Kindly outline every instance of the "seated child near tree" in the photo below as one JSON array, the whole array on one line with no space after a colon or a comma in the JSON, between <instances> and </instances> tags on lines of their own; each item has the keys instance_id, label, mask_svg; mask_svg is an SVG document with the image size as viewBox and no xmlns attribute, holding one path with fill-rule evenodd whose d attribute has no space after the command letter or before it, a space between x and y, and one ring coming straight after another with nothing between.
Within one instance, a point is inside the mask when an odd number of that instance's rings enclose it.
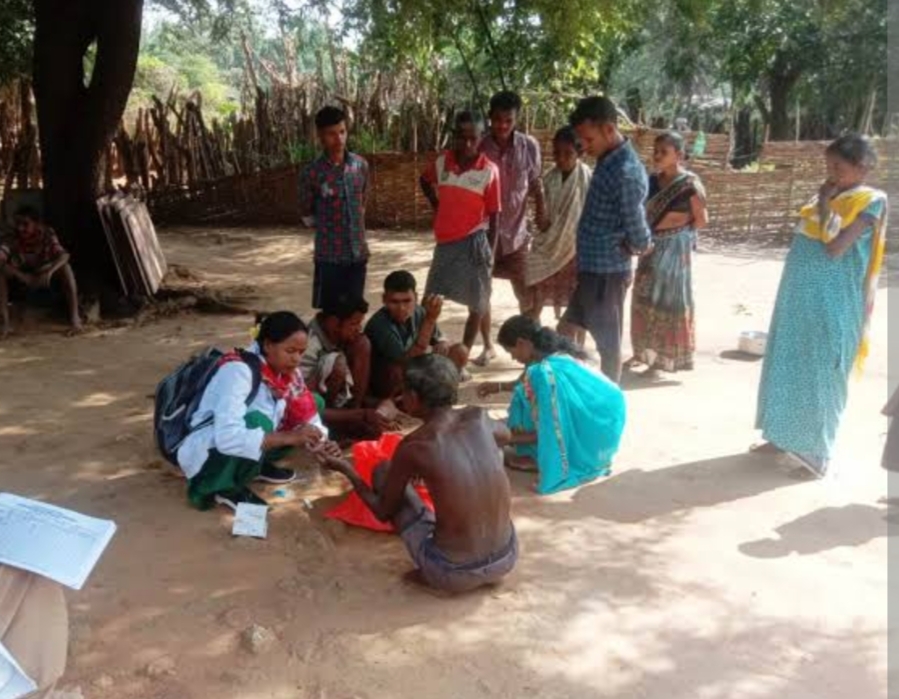
<instances>
[{"instance_id":1,"label":"seated child near tree","mask_svg":"<svg viewBox=\"0 0 899 699\"><path fill-rule=\"evenodd\" d=\"M405 364L408 359L433 352L450 358L460 371L466 366L469 350L464 344L450 345L443 337L437 325L442 308L443 298L439 296L426 296L420 306L418 302L415 277L407 271L395 271L384 280L383 307L370 318L365 330L371 345L372 382L371 389L374 395L386 398L397 398L402 391L402 381Z\"/></svg>"},{"instance_id":2,"label":"seated child near tree","mask_svg":"<svg viewBox=\"0 0 899 699\"><path fill-rule=\"evenodd\" d=\"M78 331L83 326L78 309L77 287L74 274L69 263L70 256L61 245L54 231L41 223L39 213L32 207L24 206L18 209L14 217L15 231L11 237L0 240L0 339L6 337L11 330L9 314L9 281L18 282L29 289L49 288L54 280L58 280L66 297L70 322L73 330Z\"/></svg>"}]
</instances>

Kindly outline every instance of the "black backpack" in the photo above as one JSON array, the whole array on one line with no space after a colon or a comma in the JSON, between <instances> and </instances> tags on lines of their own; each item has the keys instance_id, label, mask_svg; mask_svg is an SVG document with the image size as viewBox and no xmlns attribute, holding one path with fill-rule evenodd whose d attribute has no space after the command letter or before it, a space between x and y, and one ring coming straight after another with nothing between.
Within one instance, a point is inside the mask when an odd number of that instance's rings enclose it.
<instances>
[{"instance_id":1,"label":"black backpack","mask_svg":"<svg viewBox=\"0 0 899 699\"><path fill-rule=\"evenodd\" d=\"M191 420L198 408L204 392L218 368L224 353L211 347L191 358L166 377L158 385L155 392L154 431L157 445L165 460L178 467L177 451L187 437L193 432L211 424L212 417L192 428ZM249 366L252 374L252 387L246 402L247 406L256 398L261 382L261 360L259 356L239 349L241 360Z\"/></svg>"}]
</instances>

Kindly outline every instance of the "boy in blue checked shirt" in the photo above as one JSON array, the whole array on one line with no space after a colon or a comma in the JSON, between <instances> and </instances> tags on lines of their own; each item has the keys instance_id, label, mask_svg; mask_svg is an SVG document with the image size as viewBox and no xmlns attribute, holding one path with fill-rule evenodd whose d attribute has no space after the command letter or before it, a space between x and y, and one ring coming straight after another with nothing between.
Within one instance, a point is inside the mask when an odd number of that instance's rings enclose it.
<instances>
[{"instance_id":1,"label":"boy in blue checked shirt","mask_svg":"<svg viewBox=\"0 0 899 699\"><path fill-rule=\"evenodd\" d=\"M369 249L365 236L365 203L368 190L369 169L366 160L346 149L347 135L347 117L340 108L326 106L317 113L315 123L324 153L302 171L299 181L300 212L303 226L315 228L314 259L313 308L321 309L341 296L364 298Z\"/></svg>"},{"instance_id":2,"label":"boy in blue checked shirt","mask_svg":"<svg viewBox=\"0 0 899 699\"><path fill-rule=\"evenodd\" d=\"M588 330L597 345L603 373L617 384L621 376L621 349L625 298L632 279L632 256L648 253L653 245L644 207L649 188L646 170L629 140L622 135L617 126L618 115L615 103L604 97L588 97L579 102L570 120L587 152L597 160L577 232L577 287L559 326L559 332L573 339L581 328Z\"/></svg>"}]
</instances>

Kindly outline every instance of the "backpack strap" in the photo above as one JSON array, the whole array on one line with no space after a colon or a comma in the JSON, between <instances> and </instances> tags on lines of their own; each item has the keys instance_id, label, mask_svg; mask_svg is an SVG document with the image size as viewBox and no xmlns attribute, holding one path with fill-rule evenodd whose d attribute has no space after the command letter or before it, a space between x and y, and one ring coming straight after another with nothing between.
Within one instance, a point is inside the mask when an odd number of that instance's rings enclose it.
<instances>
[{"instance_id":1,"label":"backpack strap","mask_svg":"<svg viewBox=\"0 0 899 699\"><path fill-rule=\"evenodd\" d=\"M246 400L247 407L254 401L258 394L261 385L262 377L262 359L256 354L243 350L239 350L241 359L250 369L252 377L252 381L251 390Z\"/></svg>"},{"instance_id":2,"label":"backpack strap","mask_svg":"<svg viewBox=\"0 0 899 699\"><path fill-rule=\"evenodd\" d=\"M261 386L262 374L262 359L256 354L242 350L237 350L242 362L248 366L251 372L252 380L251 389L244 404L248 406L254 401L258 394ZM191 434L213 424L215 416L211 416L195 426L189 429L187 433L181 441L177 444L176 450L180 447L184 440Z\"/></svg>"}]
</instances>

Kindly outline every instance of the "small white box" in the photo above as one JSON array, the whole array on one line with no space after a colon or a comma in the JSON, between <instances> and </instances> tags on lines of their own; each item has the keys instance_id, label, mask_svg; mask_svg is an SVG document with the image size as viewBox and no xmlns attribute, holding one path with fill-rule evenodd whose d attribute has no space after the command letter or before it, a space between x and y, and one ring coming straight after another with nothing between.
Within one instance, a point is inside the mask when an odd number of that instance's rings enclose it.
<instances>
[{"instance_id":1,"label":"small white box","mask_svg":"<svg viewBox=\"0 0 899 699\"><path fill-rule=\"evenodd\" d=\"M267 535L267 517L268 507L263 505L240 503L237 507L233 523L232 532L233 536L245 536L265 539Z\"/></svg>"}]
</instances>

